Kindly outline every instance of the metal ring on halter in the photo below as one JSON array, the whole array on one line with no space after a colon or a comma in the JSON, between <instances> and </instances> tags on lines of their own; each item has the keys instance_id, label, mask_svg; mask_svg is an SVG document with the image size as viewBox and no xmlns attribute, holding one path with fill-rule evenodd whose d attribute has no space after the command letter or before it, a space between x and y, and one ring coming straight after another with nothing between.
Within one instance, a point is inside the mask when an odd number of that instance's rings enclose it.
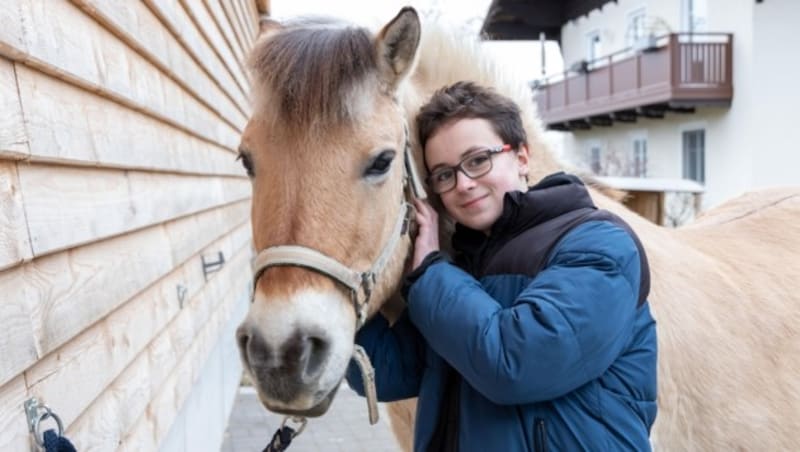
<instances>
[{"instance_id":1,"label":"metal ring on halter","mask_svg":"<svg viewBox=\"0 0 800 452\"><path fill-rule=\"evenodd\" d=\"M292 422L299 424L299 426L292 434L292 439L300 435L306 426L307 422L307 418L303 417L293 416L285 416L281 425L282 428L286 426L287 422L291 419Z\"/></svg>"},{"instance_id":2,"label":"metal ring on halter","mask_svg":"<svg viewBox=\"0 0 800 452\"><path fill-rule=\"evenodd\" d=\"M54 419L57 425L57 434L59 437L63 435L63 425L61 420L48 406L44 405L40 407L45 412L35 418L32 425L32 431L36 444L41 447L44 447L44 440L42 435L39 431L39 427L40 423L50 417Z\"/></svg>"}]
</instances>

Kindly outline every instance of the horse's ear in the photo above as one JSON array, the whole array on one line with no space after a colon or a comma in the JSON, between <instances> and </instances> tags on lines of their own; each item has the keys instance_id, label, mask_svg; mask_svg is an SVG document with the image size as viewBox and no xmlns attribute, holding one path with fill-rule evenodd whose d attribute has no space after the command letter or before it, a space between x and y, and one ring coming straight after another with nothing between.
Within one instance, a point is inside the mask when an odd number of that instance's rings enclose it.
<instances>
[{"instance_id":1,"label":"horse's ear","mask_svg":"<svg viewBox=\"0 0 800 452\"><path fill-rule=\"evenodd\" d=\"M259 32L258 36L259 38L267 36L282 29L283 25L279 22L273 19L266 15L261 15L259 19Z\"/></svg>"},{"instance_id":2,"label":"horse's ear","mask_svg":"<svg viewBox=\"0 0 800 452\"><path fill-rule=\"evenodd\" d=\"M411 7L403 7L395 18L385 25L376 38L376 46L379 66L382 80L393 90L408 74L412 69L420 40L421 26L419 17L415 9Z\"/></svg>"}]
</instances>

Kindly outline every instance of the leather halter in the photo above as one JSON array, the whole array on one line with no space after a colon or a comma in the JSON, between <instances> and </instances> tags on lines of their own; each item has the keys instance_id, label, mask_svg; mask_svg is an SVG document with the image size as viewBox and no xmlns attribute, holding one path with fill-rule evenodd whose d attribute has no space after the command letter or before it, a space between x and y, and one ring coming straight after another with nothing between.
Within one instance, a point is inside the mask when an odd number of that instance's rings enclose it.
<instances>
[{"instance_id":1,"label":"leather halter","mask_svg":"<svg viewBox=\"0 0 800 452\"><path fill-rule=\"evenodd\" d=\"M324 275L340 283L349 289L357 320L356 330L360 329L366 320L369 302L378 277L393 254L403 235L408 233L413 214L413 208L408 202L409 195L424 200L426 194L414 162L409 137L408 126L404 124L405 141L404 152L404 169L403 182L405 195L401 200L400 211L388 241L371 267L365 271L355 270L312 248L300 245L281 245L269 247L259 252L252 264L254 289L261 274L270 267L279 266L293 266L306 268Z\"/></svg>"}]
</instances>

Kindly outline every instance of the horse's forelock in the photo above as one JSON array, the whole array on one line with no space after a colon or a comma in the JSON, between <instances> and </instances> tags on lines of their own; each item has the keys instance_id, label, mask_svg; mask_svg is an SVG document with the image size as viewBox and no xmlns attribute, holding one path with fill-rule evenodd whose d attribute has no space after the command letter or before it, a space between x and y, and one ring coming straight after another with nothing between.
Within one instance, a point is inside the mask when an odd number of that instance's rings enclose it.
<instances>
[{"instance_id":1,"label":"horse's forelock","mask_svg":"<svg viewBox=\"0 0 800 452\"><path fill-rule=\"evenodd\" d=\"M266 102L270 105L255 105L256 109L270 108L281 124L296 130L307 130L321 126L334 126L356 119L364 109L357 100L360 96L356 94L375 79L378 69L372 34L366 29L331 21L312 21L306 20L289 24L285 28L261 41L251 54L250 67L256 79L256 102Z\"/></svg>"}]
</instances>

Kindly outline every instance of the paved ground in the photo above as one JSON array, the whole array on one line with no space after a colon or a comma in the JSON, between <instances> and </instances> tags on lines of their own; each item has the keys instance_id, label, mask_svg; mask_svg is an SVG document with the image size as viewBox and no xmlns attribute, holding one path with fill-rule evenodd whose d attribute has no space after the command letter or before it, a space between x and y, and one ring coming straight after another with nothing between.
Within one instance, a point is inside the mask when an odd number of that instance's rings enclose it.
<instances>
[{"instance_id":1,"label":"paved ground","mask_svg":"<svg viewBox=\"0 0 800 452\"><path fill-rule=\"evenodd\" d=\"M347 451L352 452L396 452L400 450L394 439L388 419L388 415L383 405L379 405L380 419L376 425L370 427L368 419L366 400L358 396L349 388L344 385L339 391L328 413L319 418L310 419L303 433L293 440L287 452ZM222 452L261 452L281 424L283 418L264 409L252 388L244 386L239 390L227 427Z\"/></svg>"}]
</instances>

